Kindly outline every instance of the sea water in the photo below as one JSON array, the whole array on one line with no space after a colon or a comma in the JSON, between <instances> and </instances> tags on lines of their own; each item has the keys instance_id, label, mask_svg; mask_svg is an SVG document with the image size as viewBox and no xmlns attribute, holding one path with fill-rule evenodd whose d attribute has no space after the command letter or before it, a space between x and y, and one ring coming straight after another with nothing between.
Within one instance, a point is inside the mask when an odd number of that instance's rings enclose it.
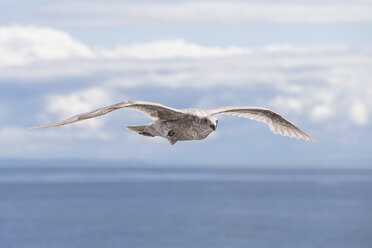
<instances>
[{"instance_id":1,"label":"sea water","mask_svg":"<svg viewBox=\"0 0 372 248\"><path fill-rule=\"evenodd\" d=\"M372 169L277 168L211 167L206 168L179 166L177 168L147 165L117 166L108 165L88 167L68 164L57 166L0 166L0 248L7 248L117 248L177 248L280 247L311 248L315 247L340 248L372 248Z\"/></svg>"}]
</instances>

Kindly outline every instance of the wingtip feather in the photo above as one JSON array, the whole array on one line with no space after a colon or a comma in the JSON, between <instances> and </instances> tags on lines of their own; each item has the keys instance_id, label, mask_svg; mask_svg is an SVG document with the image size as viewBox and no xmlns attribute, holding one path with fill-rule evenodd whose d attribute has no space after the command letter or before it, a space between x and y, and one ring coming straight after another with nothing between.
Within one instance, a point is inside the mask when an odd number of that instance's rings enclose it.
<instances>
[{"instance_id":1,"label":"wingtip feather","mask_svg":"<svg viewBox=\"0 0 372 248\"><path fill-rule=\"evenodd\" d=\"M30 127L29 126L28 130L36 129L45 128L57 126L59 125L51 124L45 124L47 125L43 125Z\"/></svg>"},{"instance_id":2,"label":"wingtip feather","mask_svg":"<svg viewBox=\"0 0 372 248\"><path fill-rule=\"evenodd\" d=\"M45 126L35 126L31 127L29 127L26 129L30 130L43 128Z\"/></svg>"}]
</instances>

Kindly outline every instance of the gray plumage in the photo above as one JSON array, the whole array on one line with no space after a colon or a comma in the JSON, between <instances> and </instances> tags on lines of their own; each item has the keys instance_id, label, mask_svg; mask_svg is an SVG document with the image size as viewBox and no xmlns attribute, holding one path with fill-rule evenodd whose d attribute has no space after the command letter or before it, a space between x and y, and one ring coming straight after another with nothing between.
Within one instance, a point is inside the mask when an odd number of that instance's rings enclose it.
<instances>
[{"instance_id":1,"label":"gray plumage","mask_svg":"<svg viewBox=\"0 0 372 248\"><path fill-rule=\"evenodd\" d=\"M185 140L199 140L204 139L217 128L218 121L215 115L220 114L224 114L248 118L266 123L274 134L279 134L284 136L293 137L310 141L314 141L311 137L278 114L268 109L257 107L248 107L244 106L238 107L220 107L206 111L197 109L184 109L180 110L172 108L156 103L140 101L126 101L74 116L65 120L45 125L37 126L32 128L43 128L63 125L103 115L120 108L126 108L140 111L150 116L155 121L149 125L137 126L127 126L127 128L142 135L152 137L158 136L163 137L169 140L172 145L178 141Z\"/></svg>"}]
</instances>

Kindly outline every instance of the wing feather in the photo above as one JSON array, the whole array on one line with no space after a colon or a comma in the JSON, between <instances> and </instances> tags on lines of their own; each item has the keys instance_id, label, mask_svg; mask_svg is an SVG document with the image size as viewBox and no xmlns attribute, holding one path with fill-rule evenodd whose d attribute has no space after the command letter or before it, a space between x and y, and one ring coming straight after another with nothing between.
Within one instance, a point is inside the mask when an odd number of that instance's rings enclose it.
<instances>
[{"instance_id":1,"label":"wing feather","mask_svg":"<svg viewBox=\"0 0 372 248\"><path fill-rule=\"evenodd\" d=\"M247 118L258 121L266 123L274 134L279 134L283 136L294 137L298 139L303 139L309 141L316 141L290 122L278 114L268 109L259 107L244 107L246 106L238 107L232 107L226 106L228 107L221 107L210 110L208 112L210 115L223 114L231 115L241 117Z\"/></svg>"},{"instance_id":2,"label":"wing feather","mask_svg":"<svg viewBox=\"0 0 372 248\"><path fill-rule=\"evenodd\" d=\"M180 118L184 116L182 112L176 109L170 108L160 104L156 103L140 101L126 101L101 108L85 113L77 115L61 121L49 124L33 127L31 128L43 128L64 125L83 120L96 117L102 115L106 114L112 111L122 108L127 108L139 111L144 113L148 115L153 119L159 120L168 120Z\"/></svg>"}]
</instances>

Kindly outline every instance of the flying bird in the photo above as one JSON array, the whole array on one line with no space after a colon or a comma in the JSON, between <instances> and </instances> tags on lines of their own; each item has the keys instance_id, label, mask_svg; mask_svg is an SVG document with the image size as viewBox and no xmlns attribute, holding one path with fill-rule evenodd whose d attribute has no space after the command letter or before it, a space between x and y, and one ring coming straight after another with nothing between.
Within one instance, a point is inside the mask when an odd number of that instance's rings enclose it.
<instances>
[{"instance_id":1,"label":"flying bird","mask_svg":"<svg viewBox=\"0 0 372 248\"><path fill-rule=\"evenodd\" d=\"M154 120L152 124L136 126L125 126L130 130L142 135L150 137L160 136L169 140L172 145L178 141L189 140L200 140L204 139L216 129L218 124L218 120L214 115L223 114L243 117L266 123L274 134L278 134L299 139L303 139L307 141L314 141L311 137L302 131L297 127L278 114L268 109L260 107L234 106L218 107L210 110L190 109L182 109L180 110L168 107L157 103L140 101L125 101L105 107L94 110L90 112L77 115L61 121L49 124L34 127L30 128L44 128L64 125L103 115L115 110L122 108L126 108L136 110L144 113Z\"/></svg>"}]
</instances>

